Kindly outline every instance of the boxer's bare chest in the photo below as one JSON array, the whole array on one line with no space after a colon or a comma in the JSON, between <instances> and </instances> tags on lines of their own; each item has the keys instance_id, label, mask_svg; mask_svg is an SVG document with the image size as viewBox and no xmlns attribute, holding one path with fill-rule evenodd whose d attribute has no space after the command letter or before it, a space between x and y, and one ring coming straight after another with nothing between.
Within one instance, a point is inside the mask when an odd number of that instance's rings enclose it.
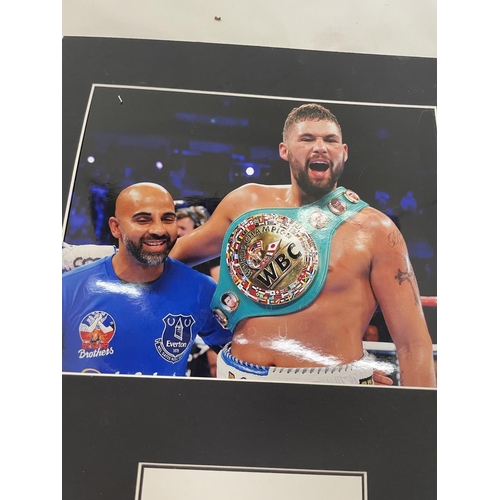
<instances>
[{"instance_id":1,"label":"boxer's bare chest","mask_svg":"<svg viewBox=\"0 0 500 500\"><path fill-rule=\"evenodd\" d=\"M362 353L361 338L367 323L374 311L376 304L370 285L370 237L366 232L363 222L364 217L355 217L341 225L332 238L327 277L324 286L312 304L304 309L289 315L250 318L238 324L233 339L234 353L243 359L258 364L270 364L278 366L295 362L301 365L314 365L331 364L325 360L331 356L351 360L357 359ZM315 353L316 358L309 356L303 358L304 352Z\"/></svg>"},{"instance_id":2,"label":"boxer's bare chest","mask_svg":"<svg viewBox=\"0 0 500 500\"><path fill-rule=\"evenodd\" d=\"M326 282L320 295L339 293L349 289L358 280L368 282L371 262L372 244L372 226L370 219L372 215L371 208L366 208L360 212L355 214L339 226L332 235L329 251L328 272ZM261 209L272 213L272 209L294 208L289 202L287 194L288 190L283 187L269 187L250 196L245 204L235 207L235 213ZM316 231L327 231L329 228L323 228Z\"/></svg>"}]
</instances>

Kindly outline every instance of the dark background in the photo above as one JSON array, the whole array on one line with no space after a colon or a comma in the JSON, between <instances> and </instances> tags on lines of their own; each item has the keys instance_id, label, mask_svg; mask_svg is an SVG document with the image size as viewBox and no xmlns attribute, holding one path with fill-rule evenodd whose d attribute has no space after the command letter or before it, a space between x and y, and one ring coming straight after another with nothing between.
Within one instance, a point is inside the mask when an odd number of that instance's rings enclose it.
<instances>
[{"instance_id":1,"label":"dark background","mask_svg":"<svg viewBox=\"0 0 500 500\"><path fill-rule=\"evenodd\" d=\"M176 200L193 198L213 211L218 200L243 183L288 184L290 180L288 164L279 157L278 150L283 124L290 110L304 102L250 97L97 86L93 91L83 142L78 159L73 195L65 238L68 243L113 243L106 219L113 213L106 212L106 185L118 191L133 183L141 181L157 182L166 186ZM344 140L349 146L349 157L341 183L357 191L369 203L394 218L404 233L412 258L425 260L422 284L427 294L435 294L436 203L436 135L434 109L430 108L403 108L325 103L336 114L342 126ZM254 173L246 173L250 166Z\"/></svg>"},{"instance_id":2,"label":"dark background","mask_svg":"<svg viewBox=\"0 0 500 500\"><path fill-rule=\"evenodd\" d=\"M77 182L66 236L69 242L107 242L105 219L109 187L145 180L167 183L175 198L201 197L209 206L242 182L289 183L288 166L276 156L283 121L293 105L315 100L381 104L374 107L341 104L328 105L338 117L351 152L341 184L356 190L365 201L393 216L407 240L422 295L436 295L436 129L433 109L390 108L385 104L436 106L436 59L337 53L180 42L67 37L63 38L63 223L75 163L78 167ZM63 375L63 498L133 498L138 461L347 470L367 470L370 500L381 498L429 499L435 496L435 391L396 388L368 391L335 386L236 384L203 380L129 380ZM93 84L126 85L286 97L294 101L97 87L86 124L85 116ZM432 339L436 344L436 309L425 308ZM250 179L242 173L249 164L257 168L260 177ZM219 145L219 151L207 150L206 141ZM410 190L417 204L403 201ZM84 125L85 135L80 156L79 143ZM155 167L156 160L164 163L161 170ZM217 384L209 392L205 383ZM86 162L93 154L95 163Z\"/></svg>"}]
</instances>

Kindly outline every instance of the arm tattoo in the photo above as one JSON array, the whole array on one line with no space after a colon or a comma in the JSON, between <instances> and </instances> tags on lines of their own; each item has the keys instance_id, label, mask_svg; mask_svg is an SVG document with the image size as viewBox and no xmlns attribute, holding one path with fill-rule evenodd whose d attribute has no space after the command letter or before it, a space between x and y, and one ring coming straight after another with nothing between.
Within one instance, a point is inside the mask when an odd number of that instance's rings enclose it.
<instances>
[{"instance_id":1,"label":"arm tattoo","mask_svg":"<svg viewBox=\"0 0 500 500\"><path fill-rule=\"evenodd\" d=\"M415 277L415 275L408 262L406 264L406 270L404 271L398 268L398 271L395 277L400 286L403 282L408 281L412 289L415 301L415 305L420 305L420 298L417 292L417 287Z\"/></svg>"},{"instance_id":2,"label":"arm tattoo","mask_svg":"<svg viewBox=\"0 0 500 500\"><path fill-rule=\"evenodd\" d=\"M391 247L395 247L401 240L401 234L398 232L392 231L394 232L389 233L388 238L388 242Z\"/></svg>"}]
</instances>

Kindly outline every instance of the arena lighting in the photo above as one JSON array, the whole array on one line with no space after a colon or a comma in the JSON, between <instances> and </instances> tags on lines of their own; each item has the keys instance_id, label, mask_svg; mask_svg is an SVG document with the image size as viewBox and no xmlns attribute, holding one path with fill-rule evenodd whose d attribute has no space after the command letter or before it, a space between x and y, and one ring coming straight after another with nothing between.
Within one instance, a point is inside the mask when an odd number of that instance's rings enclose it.
<instances>
[{"instance_id":1,"label":"arena lighting","mask_svg":"<svg viewBox=\"0 0 500 500\"><path fill-rule=\"evenodd\" d=\"M245 127L249 125L249 120L245 118L241 118L225 116L210 116L201 114L191 113L184 113L180 112L175 114L175 117L179 120L189 122L199 123L204 124L210 124L220 126L241 127Z\"/></svg>"},{"instance_id":2,"label":"arena lighting","mask_svg":"<svg viewBox=\"0 0 500 500\"><path fill-rule=\"evenodd\" d=\"M92 156L88 156L87 161L87 162L92 164L93 163L95 162L95 158Z\"/></svg>"},{"instance_id":3,"label":"arena lighting","mask_svg":"<svg viewBox=\"0 0 500 500\"><path fill-rule=\"evenodd\" d=\"M270 166L266 164L256 163L252 161L246 162L238 162L237 165L242 168L242 175L245 175L247 177L253 177L261 175L263 173L263 169L266 169Z\"/></svg>"},{"instance_id":4,"label":"arena lighting","mask_svg":"<svg viewBox=\"0 0 500 500\"><path fill-rule=\"evenodd\" d=\"M163 163L161 161L157 161L156 164L156 168L160 170L163 168Z\"/></svg>"}]
</instances>

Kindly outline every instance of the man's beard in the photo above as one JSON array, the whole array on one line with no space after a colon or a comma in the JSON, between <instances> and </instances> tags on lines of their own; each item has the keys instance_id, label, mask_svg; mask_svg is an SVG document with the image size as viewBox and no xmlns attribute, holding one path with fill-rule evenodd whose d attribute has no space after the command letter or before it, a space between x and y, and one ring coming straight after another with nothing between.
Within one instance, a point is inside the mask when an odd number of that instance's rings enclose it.
<instances>
[{"instance_id":1,"label":"man's beard","mask_svg":"<svg viewBox=\"0 0 500 500\"><path fill-rule=\"evenodd\" d=\"M144 238L141 238L137 244L123 234L122 238L126 251L139 262L148 266L157 266L163 263L169 254L176 242L174 239L173 243L168 235L163 238L148 238L150 239L160 241L165 239L167 247L163 252L149 252L143 249Z\"/></svg>"},{"instance_id":2,"label":"man's beard","mask_svg":"<svg viewBox=\"0 0 500 500\"><path fill-rule=\"evenodd\" d=\"M331 175L325 182L319 183L311 179L308 174L309 170L309 166L295 174L293 174L298 185L302 190L302 191L308 195L318 199L324 196L333 190L344 169L344 162L343 162L331 171Z\"/></svg>"}]
</instances>

